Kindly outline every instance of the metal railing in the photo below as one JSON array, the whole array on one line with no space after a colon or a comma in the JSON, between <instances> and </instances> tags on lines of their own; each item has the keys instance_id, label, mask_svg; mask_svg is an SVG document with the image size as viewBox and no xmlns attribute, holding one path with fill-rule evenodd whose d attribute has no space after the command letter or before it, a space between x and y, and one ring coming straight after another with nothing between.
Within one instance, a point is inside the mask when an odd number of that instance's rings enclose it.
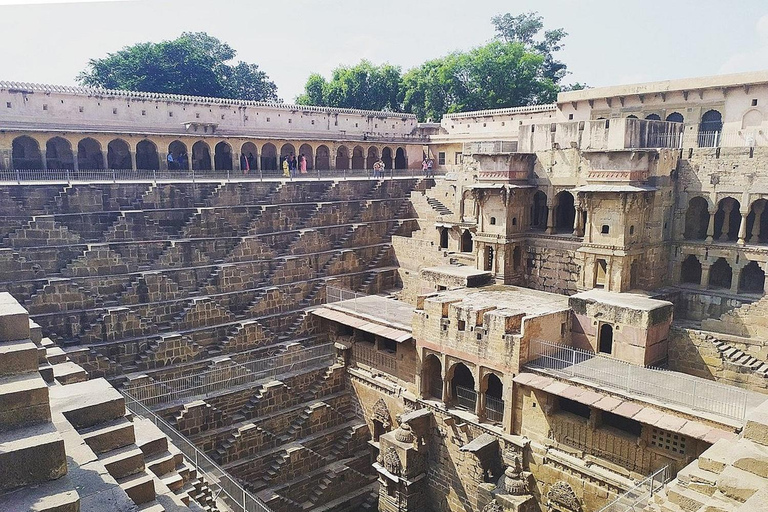
<instances>
[{"instance_id":1,"label":"metal railing","mask_svg":"<svg viewBox=\"0 0 768 512\"><path fill-rule=\"evenodd\" d=\"M474 413L476 408L477 394L475 390L468 388L460 386L455 386L456 396L456 403L459 408L462 408Z\"/></svg>"},{"instance_id":2,"label":"metal railing","mask_svg":"<svg viewBox=\"0 0 768 512\"><path fill-rule=\"evenodd\" d=\"M193 465L199 475L204 479L211 489L215 499L223 501L233 512L271 512L270 508L261 500L242 487L239 483L184 436L177 431L169 424L150 410L136 398L125 391L121 391L125 399L126 407L134 414L152 421L171 441L184 455L187 460Z\"/></svg>"},{"instance_id":3,"label":"metal railing","mask_svg":"<svg viewBox=\"0 0 768 512\"><path fill-rule=\"evenodd\" d=\"M152 406L200 397L204 397L220 391L251 384L264 379L270 379L295 372L316 369L329 366L334 361L335 353L332 343L319 346L288 351L278 355L244 363L231 362L225 366L183 377L165 380L158 380L147 384L127 387L127 391L137 400L148 406Z\"/></svg>"},{"instance_id":4,"label":"metal railing","mask_svg":"<svg viewBox=\"0 0 768 512\"><path fill-rule=\"evenodd\" d=\"M147 182L168 181L257 181L281 179L292 180L349 179L396 179L420 177L422 174L421 170L409 169L387 169L377 176L372 169L311 170L304 173L297 171L286 177L281 171L269 170L240 171L236 170L142 170L120 169L77 170L67 169L2 169L0 173L0 183L18 183L55 182L67 183L78 182L112 182L135 181ZM434 175L441 175L437 171Z\"/></svg>"},{"instance_id":5,"label":"metal railing","mask_svg":"<svg viewBox=\"0 0 768 512\"><path fill-rule=\"evenodd\" d=\"M603 355L554 343L531 339L527 367L566 378L578 378L593 383L638 395L656 399L664 403L676 404L700 411L742 421L746 415L749 394L742 389L672 371L651 367L638 366Z\"/></svg>"},{"instance_id":6,"label":"metal railing","mask_svg":"<svg viewBox=\"0 0 768 512\"><path fill-rule=\"evenodd\" d=\"M661 490L671 478L671 473L667 465L652 474L618 497L614 501L599 510L599 512L635 512L644 509L650 502L653 496Z\"/></svg>"},{"instance_id":7,"label":"metal railing","mask_svg":"<svg viewBox=\"0 0 768 512\"><path fill-rule=\"evenodd\" d=\"M489 421L498 422L502 422L504 413L504 403L501 399L486 395L485 398L485 416Z\"/></svg>"}]
</instances>

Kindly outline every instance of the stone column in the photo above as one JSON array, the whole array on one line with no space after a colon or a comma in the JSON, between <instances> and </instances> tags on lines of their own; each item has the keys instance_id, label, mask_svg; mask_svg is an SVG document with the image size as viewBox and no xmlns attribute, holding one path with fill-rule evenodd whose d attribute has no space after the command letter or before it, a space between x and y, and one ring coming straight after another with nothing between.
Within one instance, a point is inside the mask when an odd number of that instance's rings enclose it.
<instances>
[{"instance_id":1,"label":"stone column","mask_svg":"<svg viewBox=\"0 0 768 512\"><path fill-rule=\"evenodd\" d=\"M723 210L724 214L722 230L721 234L719 238L720 241L727 241L729 237L730 225L730 215L733 209L733 204L730 200L723 203Z\"/></svg>"},{"instance_id":2,"label":"stone column","mask_svg":"<svg viewBox=\"0 0 768 512\"><path fill-rule=\"evenodd\" d=\"M137 169L137 166L136 151L130 151L131 163L131 168L134 173Z\"/></svg>"},{"instance_id":3,"label":"stone column","mask_svg":"<svg viewBox=\"0 0 768 512\"><path fill-rule=\"evenodd\" d=\"M710 271L710 263L702 263L701 265L702 271L701 276L700 287L706 289L708 288L709 277Z\"/></svg>"},{"instance_id":4,"label":"stone column","mask_svg":"<svg viewBox=\"0 0 768 512\"><path fill-rule=\"evenodd\" d=\"M555 233L554 222L554 217L555 207L554 203L549 203L548 201L547 206L547 223L546 234L550 234L550 235Z\"/></svg>"},{"instance_id":5,"label":"stone column","mask_svg":"<svg viewBox=\"0 0 768 512\"><path fill-rule=\"evenodd\" d=\"M42 168L43 170L47 170L47 150L42 148L41 153L41 158Z\"/></svg>"},{"instance_id":6,"label":"stone column","mask_svg":"<svg viewBox=\"0 0 768 512\"><path fill-rule=\"evenodd\" d=\"M705 241L711 243L713 240L715 221L715 216L717 212L717 208L713 211L709 211L710 216L707 231L707 236Z\"/></svg>"},{"instance_id":7,"label":"stone column","mask_svg":"<svg viewBox=\"0 0 768 512\"><path fill-rule=\"evenodd\" d=\"M444 377L443 376L442 385L442 399L443 403L447 406L449 403L451 399L450 394L450 382Z\"/></svg>"},{"instance_id":8,"label":"stone column","mask_svg":"<svg viewBox=\"0 0 768 512\"><path fill-rule=\"evenodd\" d=\"M733 268L730 292L736 294L738 293L739 284L741 271L742 271L743 267L738 265Z\"/></svg>"},{"instance_id":9,"label":"stone column","mask_svg":"<svg viewBox=\"0 0 768 512\"><path fill-rule=\"evenodd\" d=\"M110 168L109 164L108 155L108 150L103 150L102 153L103 163L103 167L104 169L108 169Z\"/></svg>"},{"instance_id":10,"label":"stone column","mask_svg":"<svg viewBox=\"0 0 768 512\"><path fill-rule=\"evenodd\" d=\"M583 226L583 210L580 204L576 206L576 216L574 220L574 228L573 235L579 237L584 237Z\"/></svg>"},{"instance_id":11,"label":"stone column","mask_svg":"<svg viewBox=\"0 0 768 512\"><path fill-rule=\"evenodd\" d=\"M158 153L159 161L159 165L160 169L158 170L168 170L168 163L167 159L168 153L164 152L160 152Z\"/></svg>"},{"instance_id":12,"label":"stone column","mask_svg":"<svg viewBox=\"0 0 768 512\"><path fill-rule=\"evenodd\" d=\"M79 170L79 162L78 153L77 151L73 151L73 170L76 172L80 171Z\"/></svg>"},{"instance_id":13,"label":"stone column","mask_svg":"<svg viewBox=\"0 0 768 512\"><path fill-rule=\"evenodd\" d=\"M240 154L238 153L233 153L233 170L236 171L242 171L240 160Z\"/></svg>"},{"instance_id":14,"label":"stone column","mask_svg":"<svg viewBox=\"0 0 768 512\"><path fill-rule=\"evenodd\" d=\"M746 236L747 226L747 220L748 212L741 212L740 228L739 226L737 245L744 245Z\"/></svg>"},{"instance_id":15,"label":"stone column","mask_svg":"<svg viewBox=\"0 0 768 512\"><path fill-rule=\"evenodd\" d=\"M474 389L477 394L475 409L475 414L479 420L483 420L485 416L485 394L478 389Z\"/></svg>"},{"instance_id":16,"label":"stone column","mask_svg":"<svg viewBox=\"0 0 768 512\"><path fill-rule=\"evenodd\" d=\"M214 159L215 153L210 151L209 152L209 156L210 166L211 170L215 170L215 157Z\"/></svg>"},{"instance_id":17,"label":"stone column","mask_svg":"<svg viewBox=\"0 0 768 512\"><path fill-rule=\"evenodd\" d=\"M753 204L752 210L754 213L754 221L751 233L751 243L759 243L759 239L761 234L761 229L760 220L763 212L765 208L765 202L760 201Z\"/></svg>"}]
</instances>

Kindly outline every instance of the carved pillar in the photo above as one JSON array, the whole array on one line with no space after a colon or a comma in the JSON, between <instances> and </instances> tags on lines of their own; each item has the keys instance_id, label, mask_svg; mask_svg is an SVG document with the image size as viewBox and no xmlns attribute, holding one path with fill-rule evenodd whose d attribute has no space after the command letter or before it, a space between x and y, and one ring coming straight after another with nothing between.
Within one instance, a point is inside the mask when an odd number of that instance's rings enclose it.
<instances>
[{"instance_id":1,"label":"carved pillar","mask_svg":"<svg viewBox=\"0 0 768 512\"><path fill-rule=\"evenodd\" d=\"M712 242L713 240L715 221L715 216L717 212L717 208L713 211L709 211L710 216L708 225L707 232L706 242Z\"/></svg>"},{"instance_id":2,"label":"carved pillar","mask_svg":"<svg viewBox=\"0 0 768 512\"><path fill-rule=\"evenodd\" d=\"M702 263L701 267L702 269L700 285L704 289L708 288L709 277L710 271L710 264L706 263Z\"/></svg>"},{"instance_id":3,"label":"carved pillar","mask_svg":"<svg viewBox=\"0 0 768 512\"><path fill-rule=\"evenodd\" d=\"M444 376L442 384L442 399L443 403L447 405L449 404L451 400L450 393L450 383Z\"/></svg>"},{"instance_id":4,"label":"carved pillar","mask_svg":"<svg viewBox=\"0 0 768 512\"><path fill-rule=\"evenodd\" d=\"M76 172L80 171L79 170L79 155L78 151L73 151L73 170Z\"/></svg>"},{"instance_id":5,"label":"carved pillar","mask_svg":"<svg viewBox=\"0 0 768 512\"><path fill-rule=\"evenodd\" d=\"M47 170L47 150L42 148L41 153L41 158L42 168L43 170Z\"/></svg>"},{"instance_id":6,"label":"carved pillar","mask_svg":"<svg viewBox=\"0 0 768 512\"><path fill-rule=\"evenodd\" d=\"M746 236L747 226L747 220L748 212L741 212L741 217L737 243L739 245L744 245Z\"/></svg>"},{"instance_id":7,"label":"carved pillar","mask_svg":"<svg viewBox=\"0 0 768 512\"><path fill-rule=\"evenodd\" d=\"M740 279L740 275L743 267L739 265L734 267L732 274L731 286L730 287L730 292L735 294L738 293Z\"/></svg>"},{"instance_id":8,"label":"carved pillar","mask_svg":"<svg viewBox=\"0 0 768 512\"><path fill-rule=\"evenodd\" d=\"M107 150L103 150L102 152L103 164L103 168L105 169L110 169L108 157L108 152Z\"/></svg>"},{"instance_id":9,"label":"carved pillar","mask_svg":"<svg viewBox=\"0 0 768 512\"><path fill-rule=\"evenodd\" d=\"M484 419L485 415L485 393L480 391L479 389L475 389L477 395L475 407L475 413L479 420Z\"/></svg>"},{"instance_id":10,"label":"carved pillar","mask_svg":"<svg viewBox=\"0 0 768 512\"><path fill-rule=\"evenodd\" d=\"M215 170L215 159L214 157L215 153L209 151L209 155L208 153L210 164L210 168L211 170Z\"/></svg>"},{"instance_id":11,"label":"carved pillar","mask_svg":"<svg viewBox=\"0 0 768 512\"><path fill-rule=\"evenodd\" d=\"M584 237L583 226L583 210L580 202L576 207L576 215L574 221L574 228L573 235L579 237Z\"/></svg>"},{"instance_id":12,"label":"carved pillar","mask_svg":"<svg viewBox=\"0 0 768 512\"><path fill-rule=\"evenodd\" d=\"M134 151L130 151L131 164L131 168L134 173L137 169L137 165L136 152Z\"/></svg>"},{"instance_id":13,"label":"carved pillar","mask_svg":"<svg viewBox=\"0 0 768 512\"><path fill-rule=\"evenodd\" d=\"M555 234L554 221L555 204L548 202L547 205L547 223L546 234Z\"/></svg>"},{"instance_id":14,"label":"carved pillar","mask_svg":"<svg viewBox=\"0 0 768 512\"><path fill-rule=\"evenodd\" d=\"M723 220L723 224L720 237L719 238L720 241L727 241L729 237L730 225L730 215L733 209L733 202L729 200L723 204L723 209L724 215Z\"/></svg>"},{"instance_id":15,"label":"carved pillar","mask_svg":"<svg viewBox=\"0 0 768 512\"><path fill-rule=\"evenodd\" d=\"M759 243L759 239L761 234L761 224L760 222L762 214L765 208L765 202L760 201L753 204L752 210L754 213L754 220L750 239L751 243Z\"/></svg>"}]
</instances>

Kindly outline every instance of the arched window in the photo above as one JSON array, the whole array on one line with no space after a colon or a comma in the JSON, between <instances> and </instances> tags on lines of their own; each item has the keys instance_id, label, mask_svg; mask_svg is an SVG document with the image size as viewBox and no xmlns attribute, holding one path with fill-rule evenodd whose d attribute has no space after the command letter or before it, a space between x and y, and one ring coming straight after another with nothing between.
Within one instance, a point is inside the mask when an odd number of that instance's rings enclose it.
<instances>
[{"instance_id":1,"label":"arched window","mask_svg":"<svg viewBox=\"0 0 768 512\"><path fill-rule=\"evenodd\" d=\"M445 249L449 248L448 247L449 235L448 228L443 227L440 231L440 248Z\"/></svg>"},{"instance_id":2,"label":"arched window","mask_svg":"<svg viewBox=\"0 0 768 512\"><path fill-rule=\"evenodd\" d=\"M473 252L473 240L471 232L465 229L461 236L461 252Z\"/></svg>"},{"instance_id":3,"label":"arched window","mask_svg":"<svg viewBox=\"0 0 768 512\"><path fill-rule=\"evenodd\" d=\"M492 373L487 376L487 385L485 393L485 417L490 421L498 423L503 421L504 412L503 391L503 385L499 377Z\"/></svg>"},{"instance_id":4,"label":"arched window","mask_svg":"<svg viewBox=\"0 0 768 512\"><path fill-rule=\"evenodd\" d=\"M654 113L655 114L650 114L645 117L646 120L658 121L662 120L661 119L659 115Z\"/></svg>"},{"instance_id":5,"label":"arched window","mask_svg":"<svg viewBox=\"0 0 768 512\"><path fill-rule=\"evenodd\" d=\"M714 147L718 145L720 133L722 130L722 117L720 112L716 110L708 110L702 117L699 125L698 144L701 147Z\"/></svg>"},{"instance_id":6,"label":"arched window","mask_svg":"<svg viewBox=\"0 0 768 512\"><path fill-rule=\"evenodd\" d=\"M368 149L366 163L366 169L372 169L374 164L378 159L378 151L376 147L369 147Z\"/></svg>"},{"instance_id":7,"label":"arched window","mask_svg":"<svg viewBox=\"0 0 768 512\"><path fill-rule=\"evenodd\" d=\"M613 336L614 330L612 325L608 324L602 324L599 331L599 338L598 342L599 346L599 353L612 354L613 342Z\"/></svg>"},{"instance_id":8,"label":"arched window","mask_svg":"<svg viewBox=\"0 0 768 512\"><path fill-rule=\"evenodd\" d=\"M34 139L28 136L21 136L15 138L12 143L12 168L22 170L33 169L35 170L43 168L42 156L38 142Z\"/></svg>"},{"instance_id":9,"label":"arched window","mask_svg":"<svg viewBox=\"0 0 768 512\"><path fill-rule=\"evenodd\" d=\"M749 214L747 218L747 227L746 240L753 244L764 242L768 237L768 202L764 199L758 199L752 203Z\"/></svg>"},{"instance_id":10,"label":"arched window","mask_svg":"<svg viewBox=\"0 0 768 512\"><path fill-rule=\"evenodd\" d=\"M748 293L764 294L765 279L765 273L757 261L750 261L742 270L740 274L739 285L739 291Z\"/></svg>"},{"instance_id":11,"label":"arched window","mask_svg":"<svg viewBox=\"0 0 768 512\"><path fill-rule=\"evenodd\" d=\"M726 197L719 202L718 206L718 210L715 216L714 233L714 237L722 241L733 241L737 240L741 220L740 207L740 203L735 199L730 197Z\"/></svg>"},{"instance_id":12,"label":"arched window","mask_svg":"<svg viewBox=\"0 0 768 512\"><path fill-rule=\"evenodd\" d=\"M706 237L709 221L709 209L707 201L702 197L694 197L689 202L686 212L684 238L691 240L700 239L705 239Z\"/></svg>"},{"instance_id":13,"label":"arched window","mask_svg":"<svg viewBox=\"0 0 768 512\"><path fill-rule=\"evenodd\" d=\"M192 147L192 164L194 170L211 170L211 166L210 149L207 143L200 141L196 141Z\"/></svg>"},{"instance_id":14,"label":"arched window","mask_svg":"<svg viewBox=\"0 0 768 512\"><path fill-rule=\"evenodd\" d=\"M345 146L340 146L337 150L336 159L336 163L335 168L338 170L349 169L349 164L350 162L348 150Z\"/></svg>"},{"instance_id":15,"label":"arched window","mask_svg":"<svg viewBox=\"0 0 768 512\"><path fill-rule=\"evenodd\" d=\"M177 169L184 170L189 170L190 161L186 145L182 142L177 140L170 143L168 149L168 154L170 155L170 159L168 159L168 166L169 170Z\"/></svg>"},{"instance_id":16,"label":"arched window","mask_svg":"<svg viewBox=\"0 0 768 512\"><path fill-rule=\"evenodd\" d=\"M107 166L111 169L132 169L132 164L130 150L128 143L121 139L115 139L110 141L107 148Z\"/></svg>"},{"instance_id":17,"label":"arched window","mask_svg":"<svg viewBox=\"0 0 768 512\"><path fill-rule=\"evenodd\" d=\"M430 397L439 400L443 400L442 391L443 387L442 372L442 365L438 357L433 354L428 354L425 359L422 370L422 394L425 398Z\"/></svg>"},{"instance_id":18,"label":"arched window","mask_svg":"<svg viewBox=\"0 0 768 512\"><path fill-rule=\"evenodd\" d=\"M389 170L393 169L393 163L394 161L392 153L392 148L386 147L382 150L382 154L381 158L384 164L386 169Z\"/></svg>"},{"instance_id":19,"label":"arched window","mask_svg":"<svg viewBox=\"0 0 768 512\"><path fill-rule=\"evenodd\" d=\"M533 198L533 203L531 207L531 227L534 229L545 229L547 225L548 208L547 207L547 197L545 193L541 191L537 191Z\"/></svg>"},{"instance_id":20,"label":"arched window","mask_svg":"<svg viewBox=\"0 0 768 512\"><path fill-rule=\"evenodd\" d=\"M215 170L233 170L233 161L232 148L227 142L221 141L215 145L214 162Z\"/></svg>"},{"instance_id":21,"label":"arched window","mask_svg":"<svg viewBox=\"0 0 768 512\"><path fill-rule=\"evenodd\" d=\"M732 282L732 269L729 263L725 259L721 257L710 267L709 286L712 288L723 288L730 289Z\"/></svg>"},{"instance_id":22,"label":"arched window","mask_svg":"<svg viewBox=\"0 0 768 512\"><path fill-rule=\"evenodd\" d=\"M317 148L316 155L316 169L321 170L330 170L330 155L328 147L324 145L322 145Z\"/></svg>"},{"instance_id":23,"label":"arched window","mask_svg":"<svg viewBox=\"0 0 768 512\"><path fill-rule=\"evenodd\" d=\"M701 281L702 269L701 264L696 256L691 254L686 257L681 266L680 282L685 283L700 285Z\"/></svg>"},{"instance_id":24,"label":"arched window","mask_svg":"<svg viewBox=\"0 0 768 512\"><path fill-rule=\"evenodd\" d=\"M666 121L669 122L683 123L684 122L684 118L682 114L678 112L673 112L666 117Z\"/></svg>"},{"instance_id":25,"label":"arched window","mask_svg":"<svg viewBox=\"0 0 768 512\"><path fill-rule=\"evenodd\" d=\"M314 157L312 147L308 144L302 144L299 149L298 157L298 162L299 170L301 167L301 157L303 156L306 162L306 170L313 170L314 168L313 161L314 163Z\"/></svg>"},{"instance_id":26,"label":"arched window","mask_svg":"<svg viewBox=\"0 0 768 512\"><path fill-rule=\"evenodd\" d=\"M248 164L248 170L255 171L259 169L259 154L257 148L255 144L250 142L244 143L241 148L241 155L244 155L246 159L246 163Z\"/></svg>"},{"instance_id":27,"label":"arched window","mask_svg":"<svg viewBox=\"0 0 768 512\"><path fill-rule=\"evenodd\" d=\"M74 170L74 158L71 146L68 140L61 137L55 137L46 141L46 155L47 167L49 170L58 169L63 169Z\"/></svg>"},{"instance_id":28,"label":"arched window","mask_svg":"<svg viewBox=\"0 0 768 512\"><path fill-rule=\"evenodd\" d=\"M398 147L396 151L394 166L395 169L407 169L407 163L406 154L404 148Z\"/></svg>"},{"instance_id":29,"label":"arched window","mask_svg":"<svg viewBox=\"0 0 768 512\"><path fill-rule=\"evenodd\" d=\"M155 170L159 169L159 158L157 149L154 143L148 140L141 140L136 147L136 155L137 169L144 170Z\"/></svg>"},{"instance_id":30,"label":"arched window","mask_svg":"<svg viewBox=\"0 0 768 512\"><path fill-rule=\"evenodd\" d=\"M361 146L354 146L352 154L352 161L351 163L352 169L365 169L365 162L364 151Z\"/></svg>"},{"instance_id":31,"label":"arched window","mask_svg":"<svg viewBox=\"0 0 768 512\"><path fill-rule=\"evenodd\" d=\"M557 232L566 233L572 233L574 227L574 223L576 212L574 204L574 197L569 191L562 191L556 195L555 222L555 227Z\"/></svg>"},{"instance_id":32,"label":"arched window","mask_svg":"<svg viewBox=\"0 0 768 512\"><path fill-rule=\"evenodd\" d=\"M475 382L472 373L468 367L462 363L457 363L454 368L451 383L452 396L454 397L456 406L474 412L476 404L476 399Z\"/></svg>"},{"instance_id":33,"label":"arched window","mask_svg":"<svg viewBox=\"0 0 768 512\"><path fill-rule=\"evenodd\" d=\"M78 166L80 170L89 170L104 169L104 161L100 143L92 138L84 138L78 142Z\"/></svg>"},{"instance_id":34,"label":"arched window","mask_svg":"<svg viewBox=\"0 0 768 512\"><path fill-rule=\"evenodd\" d=\"M262 146L261 157L261 169L269 171L274 171L278 169L278 162L277 149L272 143L267 143Z\"/></svg>"}]
</instances>

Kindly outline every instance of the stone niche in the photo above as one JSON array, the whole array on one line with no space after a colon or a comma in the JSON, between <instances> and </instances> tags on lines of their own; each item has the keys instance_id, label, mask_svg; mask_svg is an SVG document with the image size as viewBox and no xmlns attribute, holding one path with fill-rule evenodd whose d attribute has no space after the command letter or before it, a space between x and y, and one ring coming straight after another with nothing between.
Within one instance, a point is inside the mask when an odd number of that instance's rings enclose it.
<instances>
[{"instance_id":1,"label":"stone niche","mask_svg":"<svg viewBox=\"0 0 768 512\"><path fill-rule=\"evenodd\" d=\"M663 361L667 357L669 332L673 316L674 305L670 302L651 298L641 294L615 293L599 290L591 290L573 295L569 299L569 305L573 311L572 334L572 343L575 347L612 356L617 359L640 365L649 365Z\"/></svg>"}]
</instances>

